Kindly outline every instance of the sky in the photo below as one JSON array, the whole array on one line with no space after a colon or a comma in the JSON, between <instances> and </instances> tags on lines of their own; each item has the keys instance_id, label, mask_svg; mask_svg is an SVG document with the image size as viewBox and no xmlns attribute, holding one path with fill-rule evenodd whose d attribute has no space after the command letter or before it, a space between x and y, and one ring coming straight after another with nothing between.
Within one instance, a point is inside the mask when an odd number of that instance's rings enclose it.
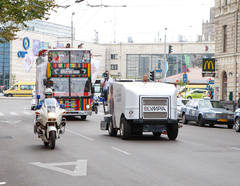
<instances>
[{"instance_id":1,"label":"sky","mask_svg":"<svg viewBox=\"0 0 240 186\"><path fill-rule=\"evenodd\" d=\"M62 6L71 5L67 8L58 8L57 13L51 12L49 22L70 26L73 20L73 26L75 29L75 39L78 40L88 42L93 42L95 37L95 29L98 33L99 43L124 43L128 42L128 37L131 37L134 43L150 43L158 41L160 38L163 43L166 33L166 42L178 42L178 35L183 35L183 39L190 41L196 41L197 35L202 35L202 21L209 20L210 7L214 7L214 0L167 0L169 1L160 0L85 0L79 3L75 3L75 0L55 0L57 4ZM96 7L96 5L112 5L108 7ZM73 11L75 14L72 16Z\"/></svg>"}]
</instances>

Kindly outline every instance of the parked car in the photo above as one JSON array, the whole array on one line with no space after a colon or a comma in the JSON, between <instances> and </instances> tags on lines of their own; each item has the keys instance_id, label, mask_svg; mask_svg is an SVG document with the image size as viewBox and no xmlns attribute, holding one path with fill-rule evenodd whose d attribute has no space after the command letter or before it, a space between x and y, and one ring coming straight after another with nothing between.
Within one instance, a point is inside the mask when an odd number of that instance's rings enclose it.
<instances>
[{"instance_id":1,"label":"parked car","mask_svg":"<svg viewBox=\"0 0 240 186\"><path fill-rule=\"evenodd\" d=\"M181 116L183 121L183 125L188 123L188 121L193 121L197 122L200 126L204 126L205 124L209 124L213 128L214 124L218 124L227 125L229 129L230 128L233 128L234 121L234 113L230 111L228 111L220 101L215 100L211 100L208 98L204 98L206 99L193 99L189 101L187 105L182 107L181 110Z\"/></svg>"},{"instance_id":2,"label":"parked car","mask_svg":"<svg viewBox=\"0 0 240 186\"><path fill-rule=\"evenodd\" d=\"M237 109L234 114L234 120L235 128L236 132L240 132L240 109Z\"/></svg>"},{"instance_id":3,"label":"parked car","mask_svg":"<svg viewBox=\"0 0 240 186\"><path fill-rule=\"evenodd\" d=\"M178 115L177 113L178 119L178 123L180 119L181 120L182 119L181 116L181 110L182 106L186 105L189 101L189 99L177 98L177 111Z\"/></svg>"},{"instance_id":4,"label":"parked car","mask_svg":"<svg viewBox=\"0 0 240 186\"><path fill-rule=\"evenodd\" d=\"M195 89L195 90L190 91L186 93L186 97L184 93L183 96L182 94L183 98L192 99L201 99L203 94L204 94L204 91L206 91L206 95L208 92L205 90Z\"/></svg>"}]
</instances>

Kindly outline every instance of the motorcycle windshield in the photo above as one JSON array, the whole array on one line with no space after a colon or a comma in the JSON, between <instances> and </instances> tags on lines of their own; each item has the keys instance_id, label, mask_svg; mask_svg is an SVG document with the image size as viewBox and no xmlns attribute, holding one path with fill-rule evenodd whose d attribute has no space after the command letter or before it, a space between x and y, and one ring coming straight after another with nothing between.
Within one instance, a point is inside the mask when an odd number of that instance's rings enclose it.
<instances>
[{"instance_id":1,"label":"motorcycle windshield","mask_svg":"<svg viewBox=\"0 0 240 186\"><path fill-rule=\"evenodd\" d=\"M48 98L50 99L45 99L45 104L47 108L48 112L55 112L57 106L57 102L56 99L52 98Z\"/></svg>"}]
</instances>

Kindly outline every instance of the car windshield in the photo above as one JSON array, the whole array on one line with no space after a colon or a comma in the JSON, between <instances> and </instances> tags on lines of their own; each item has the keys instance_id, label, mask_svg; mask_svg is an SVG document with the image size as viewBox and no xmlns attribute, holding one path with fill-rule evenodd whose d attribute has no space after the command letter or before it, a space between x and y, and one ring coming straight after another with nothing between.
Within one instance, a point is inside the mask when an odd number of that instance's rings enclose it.
<instances>
[{"instance_id":1,"label":"car windshield","mask_svg":"<svg viewBox=\"0 0 240 186\"><path fill-rule=\"evenodd\" d=\"M189 101L188 99L177 99L177 106L182 106L186 105Z\"/></svg>"},{"instance_id":2,"label":"car windshield","mask_svg":"<svg viewBox=\"0 0 240 186\"><path fill-rule=\"evenodd\" d=\"M225 108L222 104L221 102L217 101L204 100L200 100L199 103L199 107L202 108L220 108L225 109Z\"/></svg>"}]
</instances>

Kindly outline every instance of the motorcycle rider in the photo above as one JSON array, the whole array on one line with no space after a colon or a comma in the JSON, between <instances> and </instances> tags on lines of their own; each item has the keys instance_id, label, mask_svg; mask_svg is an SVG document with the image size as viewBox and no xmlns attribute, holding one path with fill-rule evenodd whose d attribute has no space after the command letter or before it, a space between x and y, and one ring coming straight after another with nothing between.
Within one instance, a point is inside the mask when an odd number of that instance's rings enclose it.
<instances>
[{"instance_id":1,"label":"motorcycle rider","mask_svg":"<svg viewBox=\"0 0 240 186\"><path fill-rule=\"evenodd\" d=\"M50 98L54 97L53 96L53 92L51 88L46 88L44 92L45 96L45 99Z\"/></svg>"},{"instance_id":2,"label":"motorcycle rider","mask_svg":"<svg viewBox=\"0 0 240 186\"><path fill-rule=\"evenodd\" d=\"M44 92L45 96L45 99L42 100L42 103L44 103L44 100L50 98L54 97L53 96L53 92L51 88L46 88ZM42 104L37 104L36 107L36 109L40 109L42 106ZM34 125L34 133L38 132L37 131L37 127L38 126ZM37 121L38 116L36 114L36 123Z\"/></svg>"}]
</instances>

